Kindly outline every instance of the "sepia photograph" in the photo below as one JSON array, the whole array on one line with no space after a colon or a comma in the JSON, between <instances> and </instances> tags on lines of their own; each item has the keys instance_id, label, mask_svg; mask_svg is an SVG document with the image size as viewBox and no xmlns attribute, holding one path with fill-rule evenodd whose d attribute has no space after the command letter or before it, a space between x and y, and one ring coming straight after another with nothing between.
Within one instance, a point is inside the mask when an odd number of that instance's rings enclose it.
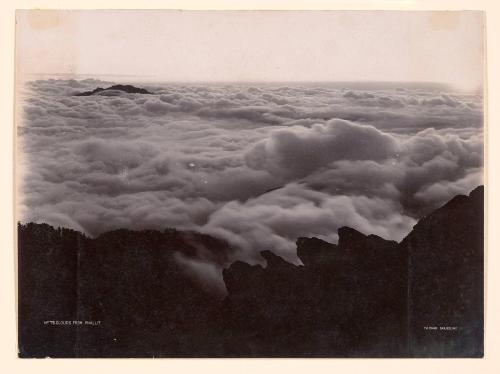
<instances>
[{"instance_id":1,"label":"sepia photograph","mask_svg":"<svg viewBox=\"0 0 500 374\"><path fill-rule=\"evenodd\" d=\"M15 215L17 242L17 348L19 358L483 358L484 348L485 18L483 11L199 10L94 10L16 10L15 51Z\"/></svg>"}]
</instances>

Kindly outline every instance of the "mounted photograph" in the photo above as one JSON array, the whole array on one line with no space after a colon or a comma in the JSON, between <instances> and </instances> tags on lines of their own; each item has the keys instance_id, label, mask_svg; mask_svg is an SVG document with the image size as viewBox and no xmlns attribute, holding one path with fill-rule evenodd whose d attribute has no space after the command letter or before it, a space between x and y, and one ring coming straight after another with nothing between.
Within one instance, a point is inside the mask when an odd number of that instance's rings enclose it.
<instances>
[{"instance_id":1,"label":"mounted photograph","mask_svg":"<svg viewBox=\"0 0 500 374\"><path fill-rule=\"evenodd\" d=\"M15 220L17 227L17 308L18 356L24 358L480 358L484 355L484 133L485 19L482 11L337 11L51 10L20 10L16 11L15 143Z\"/></svg>"}]
</instances>

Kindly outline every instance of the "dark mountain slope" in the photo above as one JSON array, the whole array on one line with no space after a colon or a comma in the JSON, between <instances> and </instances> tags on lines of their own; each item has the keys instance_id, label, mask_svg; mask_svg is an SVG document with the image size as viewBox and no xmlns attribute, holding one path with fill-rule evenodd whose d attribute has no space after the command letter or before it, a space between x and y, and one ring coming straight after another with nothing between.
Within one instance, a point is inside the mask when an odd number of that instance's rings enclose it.
<instances>
[{"instance_id":1,"label":"dark mountain slope","mask_svg":"<svg viewBox=\"0 0 500 374\"><path fill-rule=\"evenodd\" d=\"M238 263L233 265L223 273L229 294L225 301L223 319L227 323L226 328L232 331L230 347L238 347L234 355L256 357L269 356L332 357L401 356L406 353L406 254L399 250L396 243L373 236L366 236L350 228L340 228L339 233L339 246L314 238L301 238L296 241L298 254L305 266L294 266L267 251L261 253L268 263L266 268Z\"/></svg>"},{"instance_id":2,"label":"dark mountain slope","mask_svg":"<svg viewBox=\"0 0 500 374\"><path fill-rule=\"evenodd\" d=\"M484 229L483 212L484 188L481 186L472 191L469 196L459 195L431 214L421 219L410 234L400 244L401 248L409 253L409 304L410 316L409 323L411 355L419 357L481 357L483 353L483 279L484 275L483 266L484 261L483 242Z\"/></svg>"},{"instance_id":3,"label":"dark mountain slope","mask_svg":"<svg viewBox=\"0 0 500 374\"><path fill-rule=\"evenodd\" d=\"M18 327L19 353L20 357L72 357L76 355L76 336L73 330L62 326L55 328L45 324L52 320L76 320L77 316L78 288L77 270L78 266L78 254L87 244L87 238L80 233L67 229L55 229L45 224L18 225Z\"/></svg>"},{"instance_id":4,"label":"dark mountain slope","mask_svg":"<svg viewBox=\"0 0 500 374\"><path fill-rule=\"evenodd\" d=\"M400 245L373 235L367 236L351 228L339 228L339 245L334 245L315 238L298 238L297 252L305 267L298 267L273 259L266 268L238 263L224 271L224 279L228 287L229 294L225 302L224 319L233 333L230 347L236 347L234 355L252 356L349 357L483 357L483 186L473 190L469 196L458 196L420 221Z\"/></svg>"},{"instance_id":5,"label":"dark mountain slope","mask_svg":"<svg viewBox=\"0 0 500 374\"><path fill-rule=\"evenodd\" d=\"M176 257L181 255L187 258L207 258L222 265L227 264L230 248L226 243L202 234L169 230L163 232L118 230L104 234L94 240L74 231L65 229L55 229L48 225L30 223L18 226L19 240L19 347L21 357L134 357L183 356L198 355L213 346L211 330L207 330L212 311L217 307L221 296L202 286L187 273L185 266L181 266ZM53 325L57 321L100 321L99 325Z\"/></svg>"},{"instance_id":6,"label":"dark mountain slope","mask_svg":"<svg viewBox=\"0 0 500 374\"><path fill-rule=\"evenodd\" d=\"M229 266L231 248L226 243L202 234L169 230L164 232L116 230L92 239L72 230L58 229L42 224L19 225L19 345L21 357L389 357L481 357L483 350L483 188L479 187L468 196L458 196L421 220L400 244L372 235L365 235L349 227L340 228L338 246L315 238L298 238L297 253L305 266L294 266L268 250L260 253L267 263L266 267L237 262ZM196 281L178 261L178 256L214 262L227 268L222 272L228 295L223 299ZM96 325L54 325L50 321L101 321Z\"/></svg>"}]
</instances>

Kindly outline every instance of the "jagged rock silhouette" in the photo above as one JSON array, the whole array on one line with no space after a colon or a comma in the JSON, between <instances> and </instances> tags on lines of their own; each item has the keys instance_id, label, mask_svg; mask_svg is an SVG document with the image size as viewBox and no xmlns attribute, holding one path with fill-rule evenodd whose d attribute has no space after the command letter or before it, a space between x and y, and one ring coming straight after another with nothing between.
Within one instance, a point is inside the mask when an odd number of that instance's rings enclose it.
<instances>
[{"instance_id":1,"label":"jagged rock silhouette","mask_svg":"<svg viewBox=\"0 0 500 374\"><path fill-rule=\"evenodd\" d=\"M442 207L426 217L422 218L400 245L402 249L408 252L409 260L409 309L410 355L420 357L482 357L483 355L484 254L483 246L484 226L483 212L484 188L481 186L472 191L469 196L460 195L455 197Z\"/></svg>"},{"instance_id":2,"label":"jagged rock silhouette","mask_svg":"<svg viewBox=\"0 0 500 374\"><path fill-rule=\"evenodd\" d=\"M457 196L443 206L420 220L411 233L399 244L373 235L366 235L348 227L340 227L338 245L315 238L297 238L297 253L304 266L292 265L268 250L260 252L267 263L266 267L238 262L230 264L231 247L224 242L206 235L175 230L149 231L116 230L92 239L76 231L32 223L18 226L19 244L19 357L420 357L483 357L483 187L478 187L467 196ZM176 259L178 254L192 258L199 256L201 247L204 256L224 267L223 277L228 293L223 299L196 282ZM50 321L100 321L100 325L54 326Z\"/></svg>"}]
</instances>

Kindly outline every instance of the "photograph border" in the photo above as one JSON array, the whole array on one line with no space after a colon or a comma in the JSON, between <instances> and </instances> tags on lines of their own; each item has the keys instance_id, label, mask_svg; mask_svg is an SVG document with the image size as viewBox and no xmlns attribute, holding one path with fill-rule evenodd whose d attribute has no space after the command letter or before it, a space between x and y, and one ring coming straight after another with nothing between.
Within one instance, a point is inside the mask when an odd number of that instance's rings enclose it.
<instances>
[{"instance_id":1,"label":"photograph border","mask_svg":"<svg viewBox=\"0 0 500 374\"><path fill-rule=\"evenodd\" d=\"M185 372L226 372L283 371L297 373L307 370L329 372L333 370L380 371L386 373L409 373L453 371L459 373L491 373L500 368L500 305L497 287L500 281L498 254L498 234L491 225L498 220L498 199L492 191L498 190L498 175L488 166L498 161L498 149L492 141L498 139L498 129L492 127L499 122L500 110L489 103L500 103L500 82L497 68L500 64L500 3L494 0L488 1L407 1L403 0L361 1L209 1L166 1L152 0L147 3L135 0L120 1L72 0L63 2L51 0L27 1L3 1L0 16L0 33L4 48L1 61L1 111L3 118L2 155L0 162L7 177L2 184L2 191L5 197L1 225L3 245L1 259L0 279L3 298L2 311L1 367L13 372L71 372L78 373L93 370L119 370L123 373L136 372L142 370L149 372L163 372L167 369ZM15 9L29 9L49 9L223 9L228 10L245 9L346 10L464 10L484 10L486 14L486 41L487 59L485 65L485 126L485 182L486 188L485 207L485 357L481 359L230 359L164 359L156 360L140 359L129 360L121 359L96 359L22 360L17 358L16 297L16 261L15 250L16 226L13 217L15 207L13 170L15 150L13 145L15 137L14 131L14 15Z\"/></svg>"}]
</instances>

